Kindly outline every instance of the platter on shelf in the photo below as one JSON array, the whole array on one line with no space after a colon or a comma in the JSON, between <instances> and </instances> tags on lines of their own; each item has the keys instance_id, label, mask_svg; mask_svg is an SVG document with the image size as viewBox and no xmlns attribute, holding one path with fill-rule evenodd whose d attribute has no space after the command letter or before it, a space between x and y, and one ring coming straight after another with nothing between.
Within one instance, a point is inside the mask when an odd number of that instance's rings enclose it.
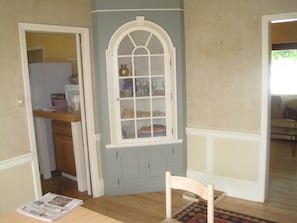
<instances>
[{"instance_id":1,"label":"platter on shelf","mask_svg":"<svg viewBox=\"0 0 297 223\"><path fill-rule=\"evenodd\" d=\"M164 125L154 124L153 127L153 135L154 137L159 136L166 136L166 126ZM151 126L142 126L138 131L138 137L142 138L146 137L150 137L151 135Z\"/></svg>"}]
</instances>

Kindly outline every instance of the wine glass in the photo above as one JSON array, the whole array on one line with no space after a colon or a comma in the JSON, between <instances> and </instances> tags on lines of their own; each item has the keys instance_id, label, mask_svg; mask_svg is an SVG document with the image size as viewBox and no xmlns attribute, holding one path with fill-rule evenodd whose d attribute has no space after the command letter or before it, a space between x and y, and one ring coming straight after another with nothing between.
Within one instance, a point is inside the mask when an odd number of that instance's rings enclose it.
<instances>
[{"instance_id":1,"label":"wine glass","mask_svg":"<svg viewBox=\"0 0 297 223\"><path fill-rule=\"evenodd\" d=\"M153 81L151 83L152 93L153 95L157 87L157 82Z\"/></svg>"},{"instance_id":2,"label":"wine glass","mask_svg":"<svg viewBox=\"0 0 297 223\"><path fill-rule=\"evenodd\" d=\"M147 80L143 80L141 83L141 85L143 90L143 94L145 97L148 93L148 86L149 88L148 81Z\"/></svg>"},{"instance_id":3,"label":"wine glass","mask_svg":"<svg viewBox=\"0 0 297 223\"><path fill-rule=\"evenodd\" d=\"M149 93L149 86L150 88L148 80L145 80L145 87L146 91L145 95L148 95Z\"/></svg>"},{"instance_id":4,"label":"wine glass","mask_svg":"<svg viewBox=\"0 0 297 223\"><path fill-rule=\"evenodd\" d=\"M162 81L162 87L164 91L165 89L165 81Z\"/></svg>"},{"instance_id":5,"label":"wine glass","mask_svg":"<svg viewBox=\"0 0 297 223\"><path fill-rule=\"evenodd\" d=\"M135 86L136 84L135 92L136 90L136 95L139 95L137 96L141 95L141 83L137 80L136 79L136 83ZM138 91L139 89L139 93Z\"/></svg>"}]
</instances>

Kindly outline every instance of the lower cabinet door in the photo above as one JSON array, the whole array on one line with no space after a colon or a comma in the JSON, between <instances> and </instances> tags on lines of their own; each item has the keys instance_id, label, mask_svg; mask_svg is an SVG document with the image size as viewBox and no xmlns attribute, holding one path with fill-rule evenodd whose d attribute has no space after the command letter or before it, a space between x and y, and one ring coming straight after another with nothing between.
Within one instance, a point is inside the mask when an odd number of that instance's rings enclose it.
<instances>
[{"instance_id":1,"label":"lower cabinet door","mask_svg":"<svg viewBox=\"0 0 297 223\"><path fill-rule=\"evenodd\" d=\"M154 148L146 151L146 165L145 163L146 169L146 176L148 185L152 187L157 187L161 185L165 185L165 172L170 169L169 168L169 164L171 156L170 151L172 151L168 148Z\"/></svg>"},{"instance_id":2,"label":"lower cabinet door","mask_svg":"<svg viewBox=\"0 0 297 223\"><path fill-rule=\"evenodd\" d=\"M56 162L56 166L58 171L64 172L73 176L76 176L76 171L74 153L73 142L72 140L71 127L70 123L64 122L57 122L57 121L52 123L53 129L53 136L55 155Z\"/></svg>"},{"instance_id":3,"label":"lower cabinet door","mask_svg":"<svg viewBox=\"0 0 297 223\"><path fill-rule=\"evenodd\" d=\"M144 164L145 162L143 150L141 148L140 150L134 149L135 150L131 150L119 151L118 154L119 176L119 183L121 187L127 187L131 188L144 185L145 183L145 168Z\"/></svg>"},{"instance_id":4,"label":"lower cabinet door","mask_svg":"<svg viewBox=\"0 0 297 223\"><path fill-rule=\"evenodd\" d=\"M76 176L76 171L74 159L74 152L73 147L72 138L66 136L56 135L54 137L55 150L55 154L57 170L67 173L71 175Z\"/></svg>"}]
</instances>

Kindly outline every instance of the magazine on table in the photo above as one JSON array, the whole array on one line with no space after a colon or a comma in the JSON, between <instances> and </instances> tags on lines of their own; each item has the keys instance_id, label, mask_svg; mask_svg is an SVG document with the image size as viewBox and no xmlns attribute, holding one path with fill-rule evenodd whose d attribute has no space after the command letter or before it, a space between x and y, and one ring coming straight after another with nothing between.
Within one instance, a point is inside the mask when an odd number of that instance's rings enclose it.
<instances>
[{"instance_id":1,"label":"magazine on table","mask_svg":"<svg viewBox=\"0 0 297 223\"><path fill-rule=\"evenodd\" d=\"M38 200L29 203L18 208L17 211L18 212L25 215L41 220L49 222L53 222L54 221L61 217L75 208L81 205L84 202L81 200L72 198L52 193L49 192L43 196Z\"/></svg>"}]
</instances>

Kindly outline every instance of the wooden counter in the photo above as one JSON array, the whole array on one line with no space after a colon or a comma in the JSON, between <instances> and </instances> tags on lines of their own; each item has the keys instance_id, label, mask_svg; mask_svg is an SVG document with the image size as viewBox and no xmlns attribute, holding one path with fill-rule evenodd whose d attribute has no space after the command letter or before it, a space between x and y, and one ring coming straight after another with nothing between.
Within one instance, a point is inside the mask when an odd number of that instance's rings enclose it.
<instances>
[{"instance_id":1,"label":"wooden counter","mask_svg":"<svg viewBox=\"0 0 297 223\"><path fill-rule=\"evenodd\" d=\"M36 117L45 118L55 120L63 121L74 122L81 121L81 116L80 112L76 112L58 111L52 111L54 112L41 110L36 110L34 111L33 112L33 116Z\"/></svg>"}]
</instances>

